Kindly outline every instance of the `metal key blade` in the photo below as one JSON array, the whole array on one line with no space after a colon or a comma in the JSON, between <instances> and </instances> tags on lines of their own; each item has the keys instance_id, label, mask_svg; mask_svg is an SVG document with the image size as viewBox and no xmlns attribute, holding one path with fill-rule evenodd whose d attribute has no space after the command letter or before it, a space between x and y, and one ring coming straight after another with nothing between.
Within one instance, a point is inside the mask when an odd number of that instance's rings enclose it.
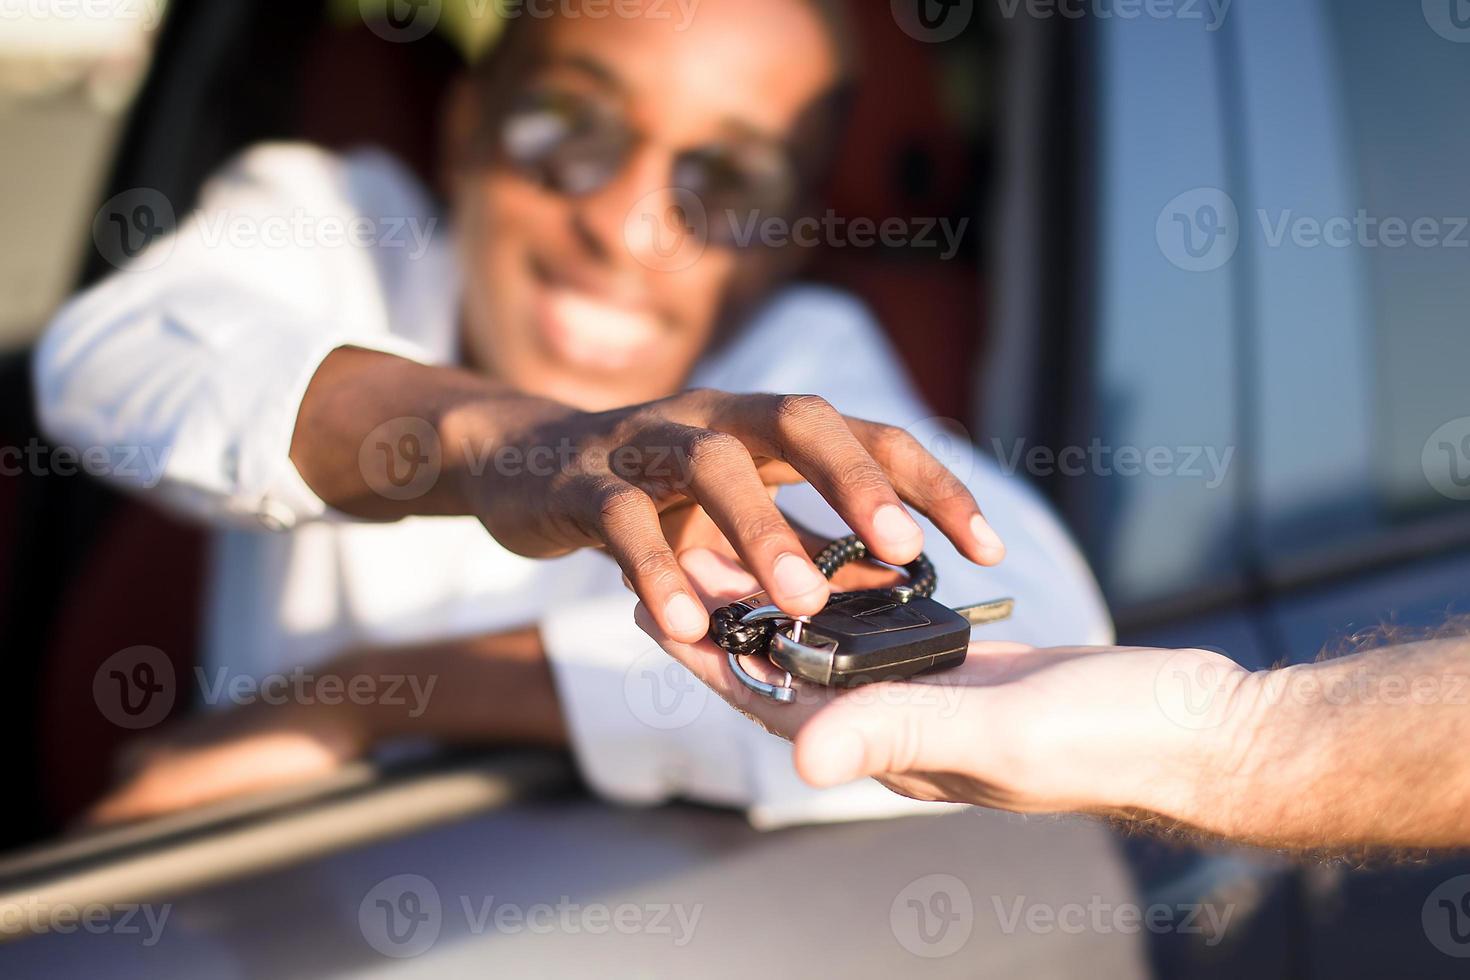
<instances>
[{"instance_id":1,"label":"metal key blade","mask_svg":"<svg viewBox=\"0 0 1470 980\"><path fill-rule=\"evenodd\" d=\"M1011 598L1006 598L957 608L954 610L966 619L972 627L986 625L1006 620L1013 614L1015 600Z\"/></svg>"}]
</instances>

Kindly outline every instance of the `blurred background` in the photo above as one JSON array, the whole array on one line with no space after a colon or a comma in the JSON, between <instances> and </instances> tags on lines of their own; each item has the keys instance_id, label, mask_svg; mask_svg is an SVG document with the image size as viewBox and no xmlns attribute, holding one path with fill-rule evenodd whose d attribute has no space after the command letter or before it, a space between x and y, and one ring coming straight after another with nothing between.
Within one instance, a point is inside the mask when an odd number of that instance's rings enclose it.
<instances>
[{"instance_id":1,"label":"blurred background","mask_svg":"<svg viewBox=\"0 0 1470 980\"><path fill-rule=\"evenodd\" d=\"M1465 608L1470 577L1470 230L1469 136L1461 94L1470 90L1470 8L1461 0L1247 0L1175 3L865 0L852 6L869 64L830 199L843 216L969 219L973 229L952 261L911 249L824 252L809 274L857 292L879 315L934 409L1049 497L1092 561L1125 642L1216 647L1251 668L1306 660L1381 622L1428 627ZM0 900L42 893L70 900L170 902L184 923L149 953L150 977L233 964L239 975L293 975L387 967L355 924L359 898L406 868L434 879L488 875L516 894L620 893L647 879L683 882L710 903L795 876L803 854L906 853L903 824L756 835L735 815L675 806L641 819L590 800L560 758L446 757L413 769L358 767L330 786L91 840L58 840L106 780L111 754L131 737L97 710L91 681L106 656L140 642L164 649L187 671L198 632L201 533L80 478L24 471L0 477L0 628L9 678L0 699L13 801L0 816ZM230 0L0 1L0 345L0 442L20 447L36 439L26 365L30 346L65 296L110 269L100 226L116 195L150 187L185 215L206 175L235 151L265 138L307 139L336 149L372 142L431 174L437 104L451 75L498 36L506 9L488 0L298 0L279 4ZM1430 899L1468 867L1426 860L1408 866L1286 865L1275 857L1116 837L1139 901L1227 902L1238 911L1226 936L1141 935L1134 967L1161 976L1457 976L1470 946L1430 920ZM460 936L440 943L440 967L611 962L653 974L720 963L572 944L535 953ZM45 937L0 952L21 970L92 969L129 943L118 934ZM877 929L856 928L839 963L963 975L966 958L917 959L895 946L884 883ZM977 827L970 817L929 831L919 865L962 877L983 904L984 863L965 842ZM747 870L724 883L709 869L739 857ZM809 949L791 956L813 970L832 966ZM279 938L274 953L252 947L256 934ZM997 820L997 839L1025 829Z\"/></svg>"}]
</instances>

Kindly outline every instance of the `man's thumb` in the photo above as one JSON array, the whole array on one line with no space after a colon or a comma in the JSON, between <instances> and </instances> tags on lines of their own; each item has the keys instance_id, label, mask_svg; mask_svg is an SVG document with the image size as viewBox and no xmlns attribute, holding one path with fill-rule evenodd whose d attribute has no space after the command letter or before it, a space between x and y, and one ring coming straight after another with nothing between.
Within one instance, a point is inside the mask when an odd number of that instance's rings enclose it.
<instances>
[{"instance_id":1,"label":"man's thumb","mask_svg":"<svg viewBox=\"0 0 1470 980\"><path fill-rule=\"evenodd\" d=\"M795 739L794 758L798 773L807 782L816 787L834 786L868 776L933 767L936 761L925 758L925 747L939 739L933 727L939 720L933 705L905 703L859 703L839 700L818 712L800 731Z\"/></svg>"}]
</instances>

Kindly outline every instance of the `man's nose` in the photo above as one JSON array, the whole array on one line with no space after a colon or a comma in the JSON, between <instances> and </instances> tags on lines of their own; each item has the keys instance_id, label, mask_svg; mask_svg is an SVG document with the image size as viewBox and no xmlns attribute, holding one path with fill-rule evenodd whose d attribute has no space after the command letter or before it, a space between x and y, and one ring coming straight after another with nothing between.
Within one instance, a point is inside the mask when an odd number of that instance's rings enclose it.
<instances>
[{"instance_id":1,"label":"man's nose","mask_svg":"<svg viewBox=\"0 0 1470 980\"><path fill-rule=\"evenodd\" d=\"M705 216L702 204L692 192L672 185L673 159L668 152L654 146L641 146L633 153L615 179L600 190L577 200L574 214L578 232L597 255L614 266L635 264L658 271L676 271L691 264L703 250L705 235Z\"/></svg>"}]
</instances>

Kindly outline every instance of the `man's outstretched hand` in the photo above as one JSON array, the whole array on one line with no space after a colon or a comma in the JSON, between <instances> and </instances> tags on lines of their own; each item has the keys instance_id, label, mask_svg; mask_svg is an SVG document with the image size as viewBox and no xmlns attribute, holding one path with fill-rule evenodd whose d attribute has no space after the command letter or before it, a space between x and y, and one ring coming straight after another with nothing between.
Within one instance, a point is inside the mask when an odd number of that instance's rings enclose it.
<instances>
[{"instance_id":1,"label":"man's outstretched hand","mask_svg":"<svg viewBox=\"0 0 1470 980\"><path fill-rule=\"evenodd\" d=\"M332 507L362 517L392 519L413 514L474 515L504 547L529 557L550 557L588 546L607 549L665 634L690 642L704 635L709 622L675 556L687 542L669 538L660 518L668 512L696 505L780 607L795 615L822 609L830 590L796 533L771 501L771 487L802 480L813 485L880 560L901 565L914 559L923 548L922 531L904 505L923 513L971 561L988 565L1000 562L1005 549L965 485L903 429L844 416L819 397L692 390L655 402L597 413L580 412L455 369L421 365L385 354L345 348L328 355L310 384L299 413L290 456L308 485ZM401 487L393 480L397 447L416 460L443 458L425 487Z\"/></svg>"}]
</instances>

